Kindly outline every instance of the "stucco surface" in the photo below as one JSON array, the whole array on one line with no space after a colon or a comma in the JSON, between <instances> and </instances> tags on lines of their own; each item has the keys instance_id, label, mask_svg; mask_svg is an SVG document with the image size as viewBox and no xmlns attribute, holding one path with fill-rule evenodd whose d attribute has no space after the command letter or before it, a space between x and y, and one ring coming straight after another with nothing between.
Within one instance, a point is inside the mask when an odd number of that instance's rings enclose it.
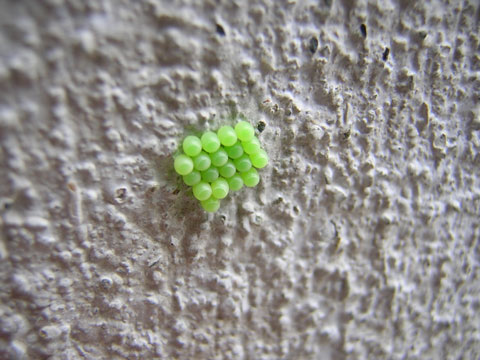
<instances>
[{"instance_id":1,"label":"stucco surface","mask_svg":"<svg viewBox=\"0 0 480 360\"><path fill-rule=\"evenodd\" d=\"M294 1L76 1L0 1L0 359L480 359L480 221L480 11L477 1L352 1L348 0ZM230 195L216 214L206 214L172 170L172 156L185 135L234 123L239 116L267 125L259 137L272 161L262 172L259 186Z\"/></svg>"}]
</instances>

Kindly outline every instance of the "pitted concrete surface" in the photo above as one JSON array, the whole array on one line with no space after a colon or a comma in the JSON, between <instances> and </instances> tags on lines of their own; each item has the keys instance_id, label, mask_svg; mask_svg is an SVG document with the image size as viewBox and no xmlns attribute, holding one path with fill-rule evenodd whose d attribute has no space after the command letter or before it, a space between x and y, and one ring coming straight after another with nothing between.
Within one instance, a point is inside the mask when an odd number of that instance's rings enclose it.
<instances>
[{"instance_id":1,"label":"pitted concrete surface","mask_svg":"<svg viewBox=\"0 0 480 360\"><path fill-rule=\"evenodd\" d=\"M80 1L74 0L0 1L0 359L480 359L479 219L480 215L480 11L477 1L351 1L347 0L237 1ZM206 214L172 170L172 157L185 135L233 123L242 115L256 126L261 120L267 125L259 137L271 159L257 187L230 194L216 214Z\"/></svg>"}]
</instances>

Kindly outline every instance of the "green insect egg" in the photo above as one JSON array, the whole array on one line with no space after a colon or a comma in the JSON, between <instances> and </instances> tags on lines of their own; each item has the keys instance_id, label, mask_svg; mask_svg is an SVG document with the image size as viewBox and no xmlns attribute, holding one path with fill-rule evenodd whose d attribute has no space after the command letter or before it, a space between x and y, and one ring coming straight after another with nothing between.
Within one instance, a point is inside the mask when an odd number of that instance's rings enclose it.
<instances>
[{"instance_id":1,"label":"green insect egg","mask_svg":"<svg viewBox=\"0 0 480 360\"><path fill-rule=\"evenodd\" d=\"M217 135L220 141L223 146L231 146L236 143L237 139L237 135L234 129L230 126L223 126L217 131Z\"/></svg>"},{"instance_id":2,"label":"green insect egg","mask_svg":"<svg viewBox=\"0 0 480 360\"><path fill-rule=\"evenodd\" d=\"M212 153L216 151L220 148L220 141L218 137L214 132L208 131L202 135L201 140L202 146L204 150L208 153Z\"/></svg>"},{"instance_id":3,"label":"green insect egg","mask_svg":"<svg viewBox=\"0 0 480 360\"><path fill-rule=\"evenodd\" d=\"M194 170L188 174L183 176L184 183L189 186L192 186L200 182L201 180L201 175L199 171Z\"/></svg>"},{"instance_id":4,"label":"green insect egg","mask_svg":"<svg viewBox=\"0 0 480 360\"><path fill-rule=\"evenodd\" d=\"M227 179L229 186L230 190L235 191L239 190L243 187L244 183L242 177L239 175L241 174L236 173L231 177L228 179Z\"/></svg>"},{"instance_id":5,"label":"green insect egg","mask_svg":"<svg viewBox=\"0 0 480 360\"><path fill-rule=\"evenodd\" d=\"M259 182L260 178L258 173L256 169L252 168L246 172L241 173L240 175L242 178L246 187L255 187Z\"/></svg>"},{"instance_id":6,"label":"green insect egg","mask_svg":"<svg viewBox=\"0 0 480 360\"><path fill-rule=\"evenodd\" d=\"M231 160L228 160L226 164L219 169L220 175L225 178L229 178L233 176L236 172L236 168L234 164Z\"/></svg>"},{"instance_id":7,"label":"green insect egg","mask_svg":"<svg viewBox=\"0 0 480 360\"><path fill-rule=\"evenodd\" d=\"M245 121L241 121L237 123L235 127L235 131L239 140L244 141L248 141L252 139L254 135L254 130L253 126L249 123Z\"/></svg>"},{"instance_id":8,"label":"green insect egg","mask_svg":"<svg viewBox=\"0 0 480 360\"><path fill-rule=\"evenodd\" d=\"M253 166L258 169L264 168L268 163L269 159L267 153L262 149L261 149L254 153L249 156Z\"/></svg>"},{"instance_id":9,"label":"green insect egg","mask_svg":"<svg viewBox=\"0 0 480 360\"><path fill-rule=\"evenodd\" d=\"M193 169L194 165L192 159L186 155L182 154L176 157L174 161L174 168L176 172L180 175L186 175L190 173Z\"/></svg>"},{"instance_id":10,"label":"green insect egg","mask_svg":"<svg viewBox=\"0 0 480 360\"><path fill-rule=\"evenodd\" d=\"M193 193L195 197L196 198L201 201L207 200L212 194L212 190L211 185L203 181L193 186Z\"/></svg>"},{"instance_id":11,"label":"green insect egg","mask_svg":"<svg viewBox=\"0 0 480 360\"><path fill-rule=\"evenodd\" d=\"M221 199L225 198L228 194L229 190L229 186L227 180L223 178L220 178L216 180L211 184L212 192L212 196L217 199Z\"/></svg>"},{"instance_id":12,"label":"green insect egg","mask_svg":"<svg viewBox=\"0 0 480 360\"><path fill-rule=\"evenodd\" d=\"M211 167L206 170L202 172L201 171L201 176L202 180L208 183L210 183L218 179L219 175L219 173L218 169L214 167Z\"/></svg>"},{"instance_id":13,"label":"green insect egg","mask_svg":"<svg viewBox=\"0 0 480 360\"><path fill-rule=\"evenodd\" d=\"M225 165L229 158L228 154L227 153L222 146L220 149L210 155L211 162L213 166L220 167L224 165Z\"/></svg>"},{"instance_id":14,"label":"green insect egg","mask_svg":"<svg viewBox=\"0 0 480 360\"><path fill-rule=\"evenodd\" d=\"M257 137L254 136L251 140L247 141L242 141L242 146L245 152L246 153L250 155L255 153L259 151L261 149L261 145Z\"/></svg>"},{"instance_id":15,"label":"green insect egg","mask_svg":"<svg viewBox=\"0 0 480 360\"><path fill-rule=\"evenodd\" d=\"M191 135L185 138L182 145L184 153L189 156L191 157L195 157L196 156L200 153L202 149L202 145L201 141L198 137Z\"/></svg>"},{"instance_id":16,"label":"green insect egg","mask_svg":"<svg viewBox=\"0 0 480 360\"><path fill-rule=\"evenodd\" d=\"M203 151L193 159L194 167L195 169L199 171L203 171L207 169L211 166L211 160L208 154Z\"/></svg>"},{"instance_id":17,"label":"green insect egg","mask_svg":"<svg viewBox=\"0 0 480 360\"><path fill-rule=\"evenodd\" d=\"M242 173L248 171L252 166L251 160L250 160L248 156L244 154L239 158L234 160L234 163L237 170Z\"/></svg>"},{"instance_id":18,"label":"green insect egg","mask_svg":"<svg viewBox=\"0 0 480 360\"><path fill-rule=\"evenodd\" d=\"M220 201L217 199L213 197L210 197L209 199L199 202L202 204L201 205L205 211L212 213L216 212L219 209L220 205Z\"/></svg>"},{"instance_id":19,"label":"green insect egg","mask_svg":"<svg viewBox=\"0 0 480 360\"><path fill-rule=\"evenodd\" d=\"M241 142L236 142L235 144L229 147L226 147L225 150L230 158L232 159L236 159L243 155L244 151Z\"/></svg>"}]
</instances>

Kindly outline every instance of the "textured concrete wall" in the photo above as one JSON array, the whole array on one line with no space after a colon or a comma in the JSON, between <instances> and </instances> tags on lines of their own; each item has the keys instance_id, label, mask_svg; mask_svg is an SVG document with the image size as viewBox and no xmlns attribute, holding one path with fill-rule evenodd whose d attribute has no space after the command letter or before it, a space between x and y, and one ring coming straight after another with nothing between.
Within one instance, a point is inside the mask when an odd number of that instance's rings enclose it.
<instances>
[{"instance_id":1,"label":"textured concrete wall","mask_svg":"<svg viewBox=\"0 0 480 360\"><path fill-rule=\"evenodd\" d=\"M477 1L342 0L238 1L80 1L74 0L0 1L0 359L480 359L480 282L479 278L480 156L480 15ZM172 172L172 156L183 137L191 131L211 129L233 122L238 113L246 116L254 125L263 120L267 125L259 139L272 157L259 186L227 197L217 214L206 214Z\"/></svg>"}]
</instances>

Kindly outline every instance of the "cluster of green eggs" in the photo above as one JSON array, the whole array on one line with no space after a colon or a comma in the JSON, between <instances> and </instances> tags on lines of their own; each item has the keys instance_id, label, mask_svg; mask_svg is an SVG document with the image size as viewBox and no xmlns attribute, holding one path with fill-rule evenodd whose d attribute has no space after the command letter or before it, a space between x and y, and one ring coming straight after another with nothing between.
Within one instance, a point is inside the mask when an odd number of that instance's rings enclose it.
<instances>
[{"instance_id":1,"label":"cluster of green eggs","mask_svg":"<svg viewBox=\"0 0 480 360\"><path fill-rule=\"evenodd\" d=\"M253 187L257 185L260 179L257 170L266 166L268 162L268 155L262 148L252 125L245 121L239 121L234 128L230 126L222 126L217 132L207 131L200 138L192 135L185 137L182 146L184 153L177 156L174 161L175 171L182 176L185 184L192 187L194 196L199 200L203 208L209 212L216 212L220 206L220 200L226 197L230 191L236 191L244 187Z\"/></svg>"}]
</instances>

